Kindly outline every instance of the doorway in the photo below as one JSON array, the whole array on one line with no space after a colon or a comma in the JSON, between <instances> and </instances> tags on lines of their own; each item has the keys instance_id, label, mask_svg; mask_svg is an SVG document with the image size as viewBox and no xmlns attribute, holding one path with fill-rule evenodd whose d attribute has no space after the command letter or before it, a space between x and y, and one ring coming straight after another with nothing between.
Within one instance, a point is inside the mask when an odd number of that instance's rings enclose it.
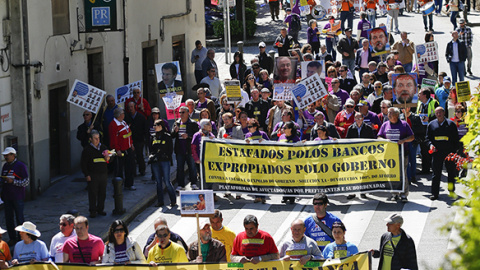
<instances>
[{"instance_id":1,"label":"doorway","mask_svg":"<svg viewBox=\"0 0 480 270\"><path fill-rule=\"evenodd\" d=\"M186 70L186 63L185 42L185 35L183 34L181 35L177 35L172 37L172 61L178 61L180 66L180 70L182 79L182 86L184 91L184 99L183 97L184 101L188 95L188 93L192 93L192 91L188 91L186 82L187 77Z\"/></svg>"},{"instance_id":2,"label":"doorway","mask_svg":"<svg viewBox=\"0 0 480 270\"><path fill-rule=\"evenodd\" d=\"M69 104L66 100L69 94L68 81L67 81L49 86L48 98L49 102L49 136L50 140L49 144L50 148L50 177L51 181L56 177L68 174L70 171L70 143Z\"/></svg>"},{"instance_id":3,"label":"doorway","mask_svg":"<svg viewBox=\"0 0 480 270\"><path fill-rule=\"evenodd\" d=\"M100 46L100 48L89 49L87 52L87 56L88 78L88 84L89 84L103 90L104 88L104 81L103 74L104 76L103 54L103 50Z\"/></svg>"},{"instance_id":4,"label":"doorway","mask_svg":"<svg viewBox=\"0 0 480 270\"><path fill-rule=\"evenodd\" d=\"M158 94L157 87L157 80L155 72L155 65L157 62L157 40L151 40L142 43L142 64L143 96L149 103L152 108L159 106Z\"/></svg>"}]
</instances>

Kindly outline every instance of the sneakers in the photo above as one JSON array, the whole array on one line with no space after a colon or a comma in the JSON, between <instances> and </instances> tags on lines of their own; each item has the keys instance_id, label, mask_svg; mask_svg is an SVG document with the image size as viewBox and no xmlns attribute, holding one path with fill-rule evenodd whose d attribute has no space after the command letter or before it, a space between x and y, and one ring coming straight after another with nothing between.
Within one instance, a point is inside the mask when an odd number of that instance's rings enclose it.
<instances>
[{"instance_id":1,"label":"sneakers","mask_svg":"<svg viewBox=\"0 0 480 270\"><path fill-rule=\"evenodd\" d=\"M191 189L194 190L199 190L198 186L195 184L191 184Z\"/></svg>"},{"instance_id":2,"label":"sneakers","mask_svg":"<svg viewBox=\"0 0 480 270\"><path fill-rule=\"evenodd\" d=\"M176 189L177 193L178 192L185 190L185 188L180 186L179 185Z\"/></svg>"},{"instance_id":3,"label":"sneakers","mask_svg":"<svg viewBox=\"0 0 480 270\"><path fill-rule=\"evenodd\" d=\"M401 198L401 202L406 203L408 202L408 200L406 196L404 195L402 195Z\"/></svg>"},{"instance_id":4,"label":"sneakers","mask_svg":"<svg viewBox=\"0 0 480 270\"><path fill-rule=\"evenodd\" d=\"M398 195L394 194L392 194L390 198L387 200L391 201L395 201L399 199Z\"/></svg>"},{"instance_id":5,"label":"sneakers","mask_svg":"<svg viewBox=\"0 0 480 270\"><path fill-rule=\"evenodd\" d=\"M256 199L255 197L254 203L257 203L262 202L262 198L258 197Z\"/></svg>"},{"instance_id":6,"label":"sneakers","mask_svg":"<svg viewBox=\"0 0 480 270\"><path fill-rule=\"evenodd\" d=\"M132 191L136 190L136 187L132 185L132 186L124 188L127 190L131 190Z\"/></svg>"}]
</instances>

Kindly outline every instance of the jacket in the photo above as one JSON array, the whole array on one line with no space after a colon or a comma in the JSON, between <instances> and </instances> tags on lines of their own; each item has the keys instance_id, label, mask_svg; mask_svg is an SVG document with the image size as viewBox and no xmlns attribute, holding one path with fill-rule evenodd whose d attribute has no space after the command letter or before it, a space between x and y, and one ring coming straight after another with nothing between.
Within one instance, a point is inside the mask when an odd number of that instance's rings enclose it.
<instances>
[{"instance_id":1,"label":"jacket","mask_svg":"<svg viewBox=\"0 0 480 270\"><path fill-rule=\"evenodd\" d=\"M126 253L131 263L140 264L145 264L147 263L143 253L142 254L142 250L137 242L130 239L130 237L126 237ZM115 261L115 248L114 243L109 243L105 245L104 253L103 254L102 263L114 263Z\"/></svg>"},{"instance_id":2,"label":"jacket","mask_svg":"<svg viewBox=\"0 0 480 270\"><path fill-rule=\"evenodd\" d=\"M274 118L275 110L279 107L276 105L269 109L269 110L267 114L267 119L268 123L267 127L268 131L267 134L271 134L271 131L272 133L274 126L279 122L275 123L274 122ZM285 105L285 106L282 110L288 109L289 110L293 113L291 114L294 115L294 111L293 108L287 105ZM278 121L281 122L281 121L282 120Z\"/></svg>"},{"instance_id":3,"label":"jacket","mask_svg":"<svg viewBox=\"0 0 480 270\"><path fill-rule=\"evenodd\" d=\"M295 43L292 36L288 35L286 36L284 42L283 39L284 39L282 35L279 35L276 39L274 44L274 48L277 48L279 56L289 56L288 50L292 48ZM283 45L282 47L278 47L277 44L278 43L282 43Z\"/></svg>"},{"instance_id":4,"label":"jacket","mask_svg":"<svg viewBox=\"0 0 480 270\"><path fill-rule=\"evenodd\" d=\"M458 47L458 51L459 61L462 62L466 61L467 55L467 50L466 46L464 42L457 39ZM453 45L454 41L452 39L451 41L447 43L447 46L445 54L446 59L448 63L450 63L452 59L453 55Z\"/></svg>"},{"instance_id":5,"label":"jacket","mask_svg":"<svg viewBox=\"0 0 480 270\"><path fill-rule=\"evenodd\" d=\"M341 138L345 138L347 133L348 127L354 123L354 119L355 113L354 111L348 119L346 116L346 111L344 110L340 112L339 112L336 117L334 122L335 128L336 126L337 131Z\"/></svg>"},{"instance_id":6,"label":"jacket","mask_svg":"<svg viewBox=\"0 0 480 270\"><path fill-rule=\"evenodd\" d=\"M244 140L245 135L244 134L240 125L234 125L232 128L232 130L230 136L234 139ZM226 134L226 130L225 127L221 127L218 132L217 138L222 139L224 139L224 134Z\"/></svg>"},{"instance_id":7,"label":"jacket","mask_svg":"<svg viewBox=\"0 0 480 270\"><path fill-rule=\"evenodd\" d=\"M215 106L214 102L210 99L206 98L207 105L207 109L209 110L211 117L211 119L209 120L216 121ZM198 108L199 100L197 100L194 102L195 106L195 110L201 111L200 110L202 109ZM200 112L198 116L200 119ZM191 118L194 120L197 120L195 119Z\"/></svg>"},{"instance_id":8,"label":"jacket","mask_svg":"<svg viewBox=\"0 0 480 270\"><path fill-rule=\"evenodd\" d=\"M172 162L173 146L173 142L170 134L166 132L160 132L152 134L151 139L151 145L149 146L150 154L154 156L154 157L151 162L158 161L168 161ZM149 161L150 163L150 158Z\"/></svg>"},{"instance_id":9,"label":"jacket","mask_svg":"<svg viewBox=\"0 0 480 270\"><path fill-rule=\"evenodd\" d=\"M360 134L360 137L358 134L358 127L356 123L355 123L351 125L350 125L347 131L346 139L347 138L370 138L374 139L375 138L373 130L371 126L364 123L362 123Z\"/></svg>"},{"instance_id":10,"label":"jacket","mask_svg":"<svg viewBox=\"0 0 480 270\"><path fill-rule=\"evenodd\" d=\"M112 122L110 123L109 127L110 145L110 149L118 151L118 150L122 151L126 151L126 150L131 148L133 144L132 138L132 134L131 130L125 121L121 122L114 118Z\"/></svg>"},{"instance_id":11,"label":"jacket","mask_svg":"<svg viewBox=\"0 0 480 270\"><path fill-rule=\"evenodd\" d=\"M417 259L414 241L409 235L408 236L402 228L401 230L401 238L398 243L394 250L394 253L392 257L391 270L399 270L403 268L413 270L418 270ZM373 257L378 258L380 257L380 261L378 267L379 270L383 269L382 268L383 262L383 253L385 245L392 240L392 233L388 232L382 235L380 243L380 250L375 250L373 256Z\"/></svg>"},{"instance_id":12,"label":"jacket","mask_svg":"<svg viewBox=\"0 0 480 270\"><path fill-rule=\"evenodd\" d=\"M358 49L356 53L355 62L355 69L358 70L361 68L361 54L364 52L363 47L359 49ZM381 59L377 56L373 57L370 49L368 49L368 63L371 61L375 61L377 64L380 60Z\"/></svg>"},{"instance_id":13,"label":"jacket","mask_svg":"<svg viewBox=\"0 0 480 270\"><path fill-rule=\"evenodd\" d=\"M143 115L137 112L135 116L133 117L130 113L126 113L125 118L125 122L129 125L132 132L132 139L135 143L139 143L139 142L143 143L148 136L148 129L146 119Z\"/></svg>"},{"instance_id":14,"label":"jacket","mask_svg":"<svg viewBox=\"0 0 480 270\"><path fill-rule=\"evenodd\" d=\"M135 101L133 97L128 99L125 102L125 107L123 108L128 108L128 104L133 101L136 104L135 107L136 110L147 118L151 115L151 108L148 102L145 98L141 98L136 101ZM139 105L142 104L143 103L144 110L143 112L140 108L139 110Z\"/></svg>"},{"instance_id":15,"label":"jacket","mask_svg":"<svg viewBox=\"0 0 480 270\"><path fill-rule=\"evenodd\" d=\"M205 262L212 263L226 262L226 252L224 244L217 240L212 238L210 242L208 243L209 245L209 250ZM188 252L187 256L189 261L192 261L196 259L198 255L198 241L193 241L189 246Z\"/></svg>"},{"instance_id":16,"label":"jacket","mask_svg":"<svg viewBox=\"0 0 480 270\"><path fill-rule=\"evenodd\" d=\"M243 85L245 81L245 79L244 75L247 68L245 64L241 63L239 64L238 73L237 75L236 63L232 63L230 66L230 75L232 79L237 79L240 81L240 85Z\"/></svg>"},{"instance_id":17,"label":"jacket","mask_svg":"<svg viewBox=\"0 0 480 270\"><path fill-rule=\"evenodd\" d=\"M406 45L408 46L403 46L402 40L398 40L393 46L393 49L398 51L399 52L399 56L398 60L404 65L407 64L412 63L413 59L413 55L415 51L415 44L411 41Z\"/></svg>"},{"instance_id":18,"label":"jacket","mask_svg":"<svg viewBox=\"0 0 480 270\"><path fill-rule=\"evenodd\" d=\"M259 58L259 63L260 67L267 70L270 75L273 71L274 64L273 61L272 57L270 57L265 51L263 54L261 53L257 55L258 60Z\"/></svg>"},{"instance_id":19,"label":"jacket","mask_svg":"<svg viewBox=\"0 0 480 270\"><path fill-rule=\"evenodd\" d=\"M360 48L356 39L352 37L350 38L351 40L349 44L347 37L345 37L341 39L337 45L337 49L344 59L355 59L355 52L354 50ZM346 57L342 55L345 51L346 52L350 55Z\"/></svg>"},{"instance_id":20,"label":"jacket","mask_svg":"<svg viewBox=\"0 0 480 270\"><path fill-rule=\"evenodd\" d=\"M189 118L186 122L186 134L189 136L183 141L186 141L186 149L187 153L183 153L181 152L180 143L178 139L178 132L175 131L176 127L180 127L181 121L181 119L178 119L174 124L172 130L173 130L171 134L172 139L176 139L174 149L175 153L184 155L186 154L191 155L191 141L193 137L193 136L199 129L199 127L197 123L193 121Z\"/></svg>"}]
</instances>

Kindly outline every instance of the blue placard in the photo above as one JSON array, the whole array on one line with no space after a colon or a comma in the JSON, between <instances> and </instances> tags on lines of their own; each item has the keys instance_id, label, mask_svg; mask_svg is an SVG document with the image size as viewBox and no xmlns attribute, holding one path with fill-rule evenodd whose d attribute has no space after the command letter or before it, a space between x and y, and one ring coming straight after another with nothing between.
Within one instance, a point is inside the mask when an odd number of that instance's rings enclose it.
<instances>
[{"instance_id":1,"label":"blue placard","mask_svg":"<svg viewBox=\"0 0 480 270\"><path fill-rule=\"evenodd\" d=\"M111 19L110 12L110 7L92 7L92 26L109 26L110 24L110 17Z\"/></svg>"}]
</instances>

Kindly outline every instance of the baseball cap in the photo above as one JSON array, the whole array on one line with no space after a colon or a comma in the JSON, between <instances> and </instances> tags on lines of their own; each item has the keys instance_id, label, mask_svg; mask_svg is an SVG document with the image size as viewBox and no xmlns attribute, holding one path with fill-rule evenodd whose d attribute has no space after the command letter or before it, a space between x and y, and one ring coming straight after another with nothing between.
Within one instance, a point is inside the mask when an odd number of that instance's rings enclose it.
<instances>
[{"instance_id":1,"label":"baseball cap","mask_svg":"<svg viewBox=\"0 0 480 270\"><path fill-rule=\"evenodd\" d=\"M346 27L345 32L350 31L348 32L352 32L352 29L351 28L347 28Z\"/></svg>"},{"instance_id":2,"label":"baseball cap","mask_svg":"<svg viewBox=\"0 0 480 270\"><path fill-rule=\"evenodd\" d=\"M291 8L286 8L285 11L287 12L291 12Z\"/></svg>"},{"instance_id":3,"label":"baseball cap","mask_svg":"<svg viewBox=\"0 0 480 270\"><path fill-rule=\"evenodd\" d=\"M461 18L458 20L459 24L461 24L465 23L465 19Z\"/></svg>"},{"instance_id":4,"label":"baseball cap","mask_svg":"<svg viewBox=\"0 0 480 270\"><path fill-rule=\"evenodd\" d=\"M263 88L261 91L261 93L270 93L270 90L267 88Z\"/></svg>"},{"instance_id":5,"label":"baseball cap","mask_svg":"<svg viewBox=\"0 0 480 270\"><path fill-rule=\"evenodd\" d=\"M368 106L368 102L365 100L359 100L358 104L356 105L359 106Z\"/></svg>"},{"instance_id":6,"label":"baseball cap","mask_svg":"<svg viewBox=\"0 0 480 270\"><path fill-rule=\"evenodd\" d=\"M264 43L263 41L259 43L258 45L259 49L260 47L265 48L266 46L265 41Z\"/></svg>"},{"instance_id":7,"label":"baseball cap","mask_svg":"<svg viewBox=\"0 0 480 270\"><path fill-rule=\"evenodd\" d=\"M160 113L160 111L158 107L154 107L153 109L152 107L151 113Z\"/></svg>"},{"instance_id":8,"label":"baseball cap","mask_svg":"<svg viewBox=\"0 0 480 270\"><path fill-rule=\"evenodd\" d=\"M402 225L403 223L403 218L400 214L394 213L388 216L388 217L383 220L386 221L390 224L400 223L398 224Z\"/></svg>"},{"instance_id":9,"label":"baseball cap","mask_svg":"<svg viewBox=\"0 0 480 270\"><path fill-rule=\"evenodd\" d=\"M355 101L353 99L349 98L348 98L345 103L345 105L350 105L355 106Z\"/></svg>"},{"instance_id":10,"label":"baseball cap","mask_svg":"<svg viewBox=\"0 0 480 270\"><path fill-rule=\"evenodd\" d=\"M207 219L201 219L200 222L200 230L205 228L206 225L211 226L209 219L210 218L205 218Z\"/></svg>"},{"instance_id":11,"label":"baseball cap","mask_svg":"<svg viewBox=\"0 0 480 270\"><path fill-rule=\"evenodd\" d=\"M12 147L6 147L4 151L3 150L2 155L4 155L11 154L11 153L16 155L16 150Z\"/></svg>"},{"instance_id":12,"label":"baseball cap","mask_svg":"<svg viewBox=\"0 0 480 270\"><path fill-rule=\"evenodd\" d=\"M445 83L447 82L451 83L451 81L450 77L446 76L443 78L443 82Z\"/></svg>"}]
</instances>

